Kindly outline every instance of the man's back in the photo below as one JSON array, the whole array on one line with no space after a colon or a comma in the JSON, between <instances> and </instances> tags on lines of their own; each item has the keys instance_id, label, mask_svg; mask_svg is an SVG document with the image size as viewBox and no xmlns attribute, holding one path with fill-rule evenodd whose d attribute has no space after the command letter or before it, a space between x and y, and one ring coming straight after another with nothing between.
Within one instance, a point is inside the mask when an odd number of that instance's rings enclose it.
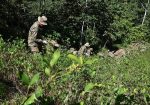
<instances>
[{"instance_id":1,"label":"man's back","mask_svg":"<svg viewBox=\"0 0 150 105\"><path fill-rule=\"evenodd\" d=\"M39 27L39 22L37 20L31 27L29 31L28 42L28 46L36 46L35 40L36 40Z\"/></svg>"}]
</instances>

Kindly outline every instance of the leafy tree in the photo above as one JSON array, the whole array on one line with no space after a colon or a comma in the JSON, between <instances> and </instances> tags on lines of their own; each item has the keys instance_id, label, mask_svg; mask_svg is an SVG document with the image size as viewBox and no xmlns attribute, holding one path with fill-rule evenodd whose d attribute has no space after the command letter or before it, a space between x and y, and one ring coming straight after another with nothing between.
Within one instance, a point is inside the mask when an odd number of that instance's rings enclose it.
<instances>
[{"instance_id":1,"label":"leafy tree","mask_svg":"<svg viewBox=\"0 0 150 105\"><path fill-rule=\"evenodd\" d=\"M30 14L28 9L27 9L25 4L23 4L23 1L13 0L2 0L0 6L1 10L0 8L1 15L0 13L0 20L2 25L0 27L0 31L1 29L0 33L4 36L2 37L7 40L11 38L18 37L24 37L24 39L27 35L27 31L28 31L31 20Z\"/></svg>"},{"instance_id":2,"label":"leafy tree","mask_svg":"<svg viewBox=\"0 0 150 105\"><path fill-rule=\"evenodd\" d=\"M60 42L64 43L68 43L65 45L70 45L75 47L77 48L79 47L86 42L90 42L90 44L97 46L101 45L104 41L103 35L105 31L109 26L112 20L111 14L110 13L107 8L107 6L104 2L100 1L92 1L86 2L75 0L66 0L61 6L56 9L54 8L49 14L50 23L51 27L50 29L60 33L61 37L59 38L61 39Z\"/></svg>"},{"instance_id":3,"label":"leafy tree","mask_svg":"<svg viewBox=\"0 0 150 105\"><path fill-rule=\"evenodd\" d=\"M107 46L108 47L112 47L113 44L120 43L129 43L133 41L141 40L145 39L149 39L149 30L150 24L149 17L149 8L147 0L131 0L133 1L125 0L121 1L117 0L63 0L2 0L0 7L0 22L1 20L0 32L3 36L3 38L7 40L11 38L19 37L23 38L27 38L28 30L35 20L36 21L38 16L43 14L48 17L48 25L45 29L46 35L51 38L58 40L62 44L67 47L74 47L78 48L87 41L96 49ZM145 16L145 10L147 11ZM146 9L142 7L147 7Z\"/></svg>"},{"instance_id":4,"label":"leafy tree","mask_svg":"<svg viewBox=\"0 0 150 105\"><path fill-rule=\"evenodd\" d=\"M109 2L109 8L110 8L112 13L113 13L114 20L110 28L109 26L109 30L107 34L112 40L111 41L111 45L114 44L119 44L117 43L123 44L121 43L125 44L129 43L133 41L137 41L145 39L144 38L147 34L147 27L145 25L141 26L142 21L141 16L142 15L143 17L144 11L139 7L139 3L135 1L126 1L128 0L122 1L118 1L117 5L116 2L116 1L111 0L113 1Z\"/></svg>"}]
</instances>

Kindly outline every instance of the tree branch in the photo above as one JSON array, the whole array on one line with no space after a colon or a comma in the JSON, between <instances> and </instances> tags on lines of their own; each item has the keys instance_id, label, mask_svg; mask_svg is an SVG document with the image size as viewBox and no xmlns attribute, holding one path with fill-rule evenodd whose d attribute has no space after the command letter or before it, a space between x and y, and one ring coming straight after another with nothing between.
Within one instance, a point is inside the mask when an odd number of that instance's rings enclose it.
<instances>
[{"instance_id":1,"label":"tree branch","mask_svg":"<svg viewBox=\"0 0 150 105\"><path fill-rule=\"evenodd\" d=\"M147 13L149 4L149 0L147 2L146 8L143 4L144 3L141 3L143 8L145 9L145 12L143 17L142 24L143 25L146 18Z\"/></svg>"}]
</instances>

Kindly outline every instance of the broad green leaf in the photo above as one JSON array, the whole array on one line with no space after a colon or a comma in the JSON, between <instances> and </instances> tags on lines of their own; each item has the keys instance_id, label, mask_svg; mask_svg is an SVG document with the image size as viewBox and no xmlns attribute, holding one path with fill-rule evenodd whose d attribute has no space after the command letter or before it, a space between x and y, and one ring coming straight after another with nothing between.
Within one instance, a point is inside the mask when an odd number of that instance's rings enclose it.
<instances>
[{"instance_id":1,"label":"broad green leaf","mask_svg":"<svg viewBox=\"0 0 150 105\"><path fill-rule=\"evenodd\" d=\"M53 67L57 62L60 57L60 51L58 50L57 49L54 53L52 58L50 62L50 66Z\"/></svg>"},{"instance_id":2,"label":"broad green leaf","mask_svg":"<svg viewBox=\"0 0 150 105\"><path fill-rule=\"evenodd\" d=\"M26 101L24 104L25 105L29 105L33 103L35 103L33 102L38 99L36 97L35 94L32 94Z\"/></svg>"},{"instance_id":3,"label":"broad green leaf","mask_svg":"<svg viewBox=\"0 0 150 105\"><path fill-rule=\"evenodd\" d=\"M81 100L80 105L84 105L84 101L82 101Z\"/></svg>"},{"instance_id":4,"label":"broad green leaf","mask_svg":"<svg viewBox=\"0 0 150 105\"><path fill-rule=\"evenodd\" d=\"M85 61L85 64L91 65L92 64L99 59L94 58L96 59L89 59Z\"/></svg>"},{"instance_id":5,"label":"broad green leaf","mask_svg":"<svg viewBox=\"0 0 150 105\"><path fill-rule=\"evenodd\" d=\"M38 73L34 75L29 84L29 88L32 84L33 85L38 82L40 75L40 73Z\"/></svg>"},{"instance_id":6,"label":"broad green leaf","mask_svg":"<svg viewBox=\"0 0 150 105\"><path fill-rule=\"evenodd\" d=\"M45 68L45 74L49 76L50 76L50 70L51 72L50 68Z\"/></svg>"},{"instance_id":7,"label":"broad green leaf","mask_svg":"<svg viewBox=\"0 0 150 105\"><path fill-rule=\"evenodd\" d=\"M83 63L83 57L81 57L83 56L79 57L80 61L81 66Z\"/></svg>"},{"instance_id":8,"label":"broad green leaf","mask_svg":"<svg viewBox=\"0 0 150 105\"><path fill-rule=\"evenodd\" d=\"M146 91L145 87L144 89L141 90L142 93L145 93Z\"/></svg>"},{"instance_id":9,"label":"broad green leaf","mask_svg":"<svg viewBox=\"0 0 150 105\"><path fill-rule=\"evenodd\" d=\"M35 92L35 94L37 98L41 96L42 96L43 92L42 88L39 86L38 87Z\"/></svg>"},{"instance_id":10,"label":"broad green leaf","mask_svg":"<svg viewBox=\"0 0 150 105\"><path fill-rule=\"evenodd\" d=\"M86 61L85 64L86 64L90 65L94 62L90 59Z\"/></svg>"},{"instance_id":11,"label":"broad green leaf","mask_svg":"<svg viewBox=\"0 0 150 105\"><path fill-rule=\"evenodd\" d=\"M25 73L23 71L23 75L22 73L21 78L22 82L26 84L27 85L29 85L30 80L29 76Z\"/></svg>"},{"instance_id":12,"label":"broad green leaf","mask_svg":"<svg viewBox=\"0 0 150 105\"><path fill-rule=\"evenodd\" d=\"M94 71L90 74L92 78L93 77L94 77L96 73L96 71Z\"/></svg>"},{"instance_id":13,"label":"broad green leaf","mask_svg":"<svg viewBox=\"0 0 150 105\"><path fill-rule=\"evenodd\" d=\"M80 59L82 58L79 58L76 56L72 54L69 54L68 57L69 58L74 61L80 64L82 64L81 60Z\"/></svg>"},{"instance_id":14,"label":"broad green leaf","mask_svg":"<svg viewBox=\"0 0 150 105\"><path fill-rule=\"evenodd\" d=\"M94 86L102 87L104 87L106 86L102 84L98 84Z\"/></svg>"},{"instance_id":15,"label":"broad green leaf","mask_svg":"<svg viewBox=\"0 0 150 105\"><path fill-rule=\"evenodd\" d=\"M96 85L92 83L89 83L85 86L84 91L87 92L88 92L92 89L94 89L92 88Z\"/></svg>"}]
</instances>

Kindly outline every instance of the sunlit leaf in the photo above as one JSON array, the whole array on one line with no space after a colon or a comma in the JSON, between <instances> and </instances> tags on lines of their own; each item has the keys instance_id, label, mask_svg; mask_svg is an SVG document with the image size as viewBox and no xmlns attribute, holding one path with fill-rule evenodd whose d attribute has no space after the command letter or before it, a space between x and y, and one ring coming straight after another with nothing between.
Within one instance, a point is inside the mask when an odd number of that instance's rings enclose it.
<instances>
[{"instance_id":1,"label":"sunlit leaf","mask_svg":"<svg viewBox=\"0 0 150 105\"><path fill-rule=\"evenodd\" d=\"M92 64L96 61L98 60L96 59L89 59L85 61L85 64L91 65Z\"/></svg>"},{"instance_id":2,"label":"sunlit leaf","mask_svg":"<svg viewBox=\"0 0 150 105\"><path fill-rule=\"evenodd\" d=\"M29 86L31 86L38 82L40 75L40 73L38 73L34 75L29 84Z\"/></svg>"},{"instance_id":3,"label":"sunlit leaf","mask_svg":"<svg viewBox=\"0 0 150 105\"><path fill-rule=\"evenodd\" d=\"M79 103L81 104L79 105L84 105L84 101L83 101Z\"/></svg>"},{"instance_id":4,"label":"sunlit leaf","mask_svg":"<svg viewBox=\"0 0 150 105\"><path fill-rule=\"evenodd\" d=\"M72 54L69 54L68 57L69 58L74 61L80 64L82 64L81 60L80 59L82 58L79 58L76 56Z\"/></svg>"},{"instance_id":5,"label":"sunlit leaf","mask_svg":"<svg viewBox=\"0 0 150 105\"><path fill-rule=\"evenodd\" d=\"M29 105L33 103L35 103L33 102L38 99L36 97L35 94L32 94L26 101L24 104L25 105Z\"/></svg>"},{"instance_id":6,"label":"sunlit leaf","mask_svg":"<svg viewBox=\"0 0 150 105\"><path fill-rule=\"evenodd\" d=\"M38 86L35 92L35 94L37 98L41 96L42 96L43 92L42 87Z\"/></svg>"},{"instance_id":7,"label":"sunlit leaf","mask_svg":"<svg viewBox=\"0 0 150 105\"><path fill-rule=\"evenodd\" d=\"M23 74L21 76L21 81L27 85L29 85L30 80L29 76L25 73L23 71Z\"/></svg>"},{"instance_id":8,"label":"sunlit leaf","mask_svg":"<svg viewBox=\"0 0 150 105\"><path fill-rule=\"evenodd\" d=\"M60 57L60 51L58 50L57 49L54 53L50 62L50 66L53 67L57 62Z\"/></svg>"},{"instance_id":9,"label":"sunlit leaf","mask_svg":"<svg viewBox=\"0 0 150 105\"><path fill-rule=\"evenodd\" d=\"M87 92L88 92L92 90L95 85L96 84L90 83L89 83L85 86L84 91Z\"/></svg>"},{"instance_id":10,"label":"sunlit leaf","mask_svg":"<svg viewBox=\"0 0 150 105\"><path fill-rule=\"evenodd\" d=\"M141 90L142 93L145 93L146 91L145 87L144 89Z\"/></svg>"},{"instance_id":11,"label":"sunlit leaf","mask_svg":"<svg viewBox=\"0 0 150 105\"><path fill-rule=\"evenodd\" d=\"M50 68L45 68L45 74L49 76L50 76L50 70L51 72Z\"/></svg>"},{"instance_id":12,"label":"sunlit leaf","mask_svg":"<svg viewBox=\"0 0 150 105\"><path fill-rule=\"evenodd\" d=\"M83 56L79 57L80 61L81 66L83 63L83 57L81 57Z\"/></svg>"},{"instance_id":13,"label":"sunlit leaf","mask_svg":"<svg viewBox=\"0 0 150 105\"><path fill-rule=\"evenodd\" d=\"M84 63L90 65L94 62L93 61L89 59L90 60L88 60Z\"/></svg>"},{"instance_id":14,"label":"sunlit leaf","mask_svg":"<svg viewBox=\"0 0 150 105\"><path fill-rule=\"evenodd\" d=\"M125 88L120 88L122 87L118 88L118 92L116 93L120 94L124 94L129 90Z\"/></svg>"}]
</instances>

